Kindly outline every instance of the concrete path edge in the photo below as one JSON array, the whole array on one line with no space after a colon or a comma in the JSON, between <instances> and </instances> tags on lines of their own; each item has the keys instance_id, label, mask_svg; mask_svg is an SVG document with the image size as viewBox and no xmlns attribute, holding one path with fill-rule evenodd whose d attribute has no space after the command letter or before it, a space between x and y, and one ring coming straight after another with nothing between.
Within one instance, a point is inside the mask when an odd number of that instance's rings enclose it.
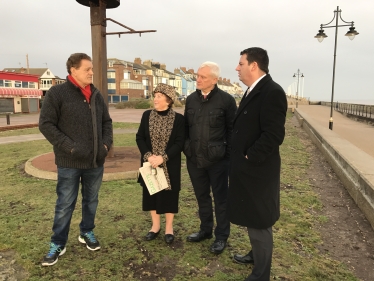
<instances>
[{"instance_id":1,"label":"concrete path edge","mask_svg":"<svg viewBox=\"0 0 374 281\"><path fill-rule=\"evenodd\" d=\"M36 158L41 156L42 155L38 155L26 161L25 166L25 172L30 175L37 178L52 180L57 181L57 173L48 171L41 170L37 168L32 165L32 161ZM105 182L110 181L127 179L130 180L137 179L138 177L138 171L114 172L116 173L105 173L105 171L104 170L103 181Z\"/></svg>"},{"instance_id":2,"label":"concrete path edge","mask_svg":"<svg viewBox=\"0 0 374 281\"><path fill-rule=\"evenodd\" d=\"M295 115L301 126L308 134L311 139L323 153L329 163L342 182L353 199L362 211L374 230L374 158L351 143L341 137L333 131L323 127L300 109L296 109Z\"/></svg>"}]
</instances>

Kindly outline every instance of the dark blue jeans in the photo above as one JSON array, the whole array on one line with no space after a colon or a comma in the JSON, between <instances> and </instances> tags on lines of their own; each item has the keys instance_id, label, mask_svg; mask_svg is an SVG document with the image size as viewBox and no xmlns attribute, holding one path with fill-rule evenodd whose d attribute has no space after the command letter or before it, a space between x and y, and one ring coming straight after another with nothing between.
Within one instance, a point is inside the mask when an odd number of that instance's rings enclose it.
<instances>
[{"instance_id":1,"label":"dark blue jeans","mask_svg":"<svg viewBox=\"0 0 374 281\"><path fill-rule=\"evenodd\" d=\"M81 194L82 192L82 219L80 225L80 233L82 234L93 230L95 226L94 224L95 216L98 204L98 193L102 182L103 172L103 167L101 167L90 169L79 169L58 167L58 180L56 188L56 192L58 197L56 202L54 222L52 229L54 233L51 238L51 242L60 245L66 245L68 237L72 215L75 208L78 195L80 181L82 185Z\"/></svg>"}]
</instances>

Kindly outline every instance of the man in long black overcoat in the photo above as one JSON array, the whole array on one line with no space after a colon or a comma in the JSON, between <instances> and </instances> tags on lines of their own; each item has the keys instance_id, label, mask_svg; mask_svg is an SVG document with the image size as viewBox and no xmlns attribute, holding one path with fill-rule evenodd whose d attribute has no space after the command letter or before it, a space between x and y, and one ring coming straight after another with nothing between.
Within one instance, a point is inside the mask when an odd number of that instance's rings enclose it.
<instances>
[{"instance_id":1,"label":"man in long black overcoat","mask_svg":"<svg viewBox=\"0 0 374 281\"><path fill-rule=\"evenodd\" d=\"M233 122L232 153L231 151L229 179L230 184L228 202L229 216L231 223L247 227L252 249L247 255L234 255L234 261L244 264L254 263L253 271L246 280L269 281L273 246L272 226L280 218L280 173L281 161L278 147L282 144L285 134L285 122L287 107L287 102L284 90L276 83L272 79L268 72L269 59L266 50L259 48L248 48L240 53L241 57L237 69L239 78L248 88L241 101Z\"/></svg>"}]
</instances>

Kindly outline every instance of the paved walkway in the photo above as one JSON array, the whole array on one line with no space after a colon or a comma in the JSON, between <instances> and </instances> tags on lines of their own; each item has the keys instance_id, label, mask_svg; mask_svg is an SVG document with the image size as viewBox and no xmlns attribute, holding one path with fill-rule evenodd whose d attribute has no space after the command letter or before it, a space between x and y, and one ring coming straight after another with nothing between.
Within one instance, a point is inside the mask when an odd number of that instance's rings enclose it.
<instances>
[{"instance_id":1,"label":"paved walkway","mask_svg":"<svg viewBox=\"0 0 374 281\"><path fill-rule=\"evenodd\" d=\"M142 114L146 110L142 109L117 109L113 107L109 107L109 111L113 121L116 122L123 122L140 123ZM27 114L10 114L10 125L38 124L39 118L39 113L31 113ZM7 127L5 115L0 115L0 127ZM173 108L177 112L183 114L184 110L183 108Z\"/></svg>"},{"instance_id":2,"label":"paved walkway","mask_svg":"<svg viewBox=\"0 0 374 281\"><path fill-rule=\"evenodd\" d=\"M145 109L116 109L111 106L109 110L112 118L113 122L121 122L140 123L141 117ZM10 126L17 125L33 124L37 124L39 119L39 113L33 113L29 114L17 114L11 115L10 120ZM0 144L6 144L20 142L24 142L36 140L41 140L46 138L41 134L32 134L28 135L14 136L4 137L0 137ZM114 134L132 133L136 133L138 129L114 129ZM7 127L6 118L0 118L0 127ZM183 109L178 107L175 111L183 114Z\"/></svg>"},{"instance_id":3,"label":"paved walkway","mask_svg":"<svg viewBox=\"0 0 374 281\"><path fill-rule=\"evenodd\" d=\"M333 115L334 122L333 127L334 132L353 144L373 157L374 157L374 126L368 125L364 123L358 122L346 117L342 114L334 110ZM327 128L328 128L330 115L330 108L326 106L314 105L302 105L298 104L298 110L306 113L316 121ZM140 123L141 117L144 110L142 109L116 109L110 106L110 113L114 122L125 122ZM16 114L11 116L10 125L15 125L34 124L38 123L39 114ZM4 144L17 142L21 142L44 139L44 137L40 134L34 134L32 135L25 135L13 137L0 137L0 144ZM136 132L136 129L115 129L114 134L123 133L132 133ZM6 127L6 118L0 118L0 127ZM183 108L177 108L176 111L183 114Z\"/></svg>"},{"instance_id":4,"label":"paved walkway","mask_svg":"<svg viewBox=\"0 0 374 281\"><path fill-rule=\"evenodd\" d=\"M42 140L46 138L40 133L39 134L35 134L23 135L14 136L0 137L0 144L4 144L15 143L32 141L37 140ZM137 129L115 129L114 128L113 133L116 134L135 133L137 132Z\"/></svg>"},{"instance_id":5,"label":"paved walkway","mask_svg":"<svg viewBox=\"0 0 374 281\"><path fill-rule=\"evenodd\" d=\"M351 119L336 111L333 111L333 131L340 136L368 154L374 157L374 126L368 125ZM329 127L330 111L330 107L318 105L299 105L298 110L307 114L308 115L321 125L327 128Z\"/></svg>"}]
</instances>

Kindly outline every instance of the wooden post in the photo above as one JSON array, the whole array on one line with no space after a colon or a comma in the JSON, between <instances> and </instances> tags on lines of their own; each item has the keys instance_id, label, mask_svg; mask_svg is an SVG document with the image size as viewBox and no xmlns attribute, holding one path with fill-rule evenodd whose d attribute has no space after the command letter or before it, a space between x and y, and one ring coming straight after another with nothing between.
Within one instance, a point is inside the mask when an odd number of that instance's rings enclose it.
<instances>
[{"instance_id":1,"label":"wooden post","mask_svg":"<svg viewBox=\"0 0 374 281\"><path fill-rule=\"evenodd\" d=\"M92 53L93 69L94 73L93 78L93 83L95 86L101 93L104 99L104 101L109 111L108 102L108 93L107 70L107 57L106 30L106 21L104 20L106 17L106 8L107 4L106 0L99 0L97 5L91 2L90 3L91 30L92 46ZM109 149L108 157L114 157L114 145Z\"/></svg>"}]
</instances>

